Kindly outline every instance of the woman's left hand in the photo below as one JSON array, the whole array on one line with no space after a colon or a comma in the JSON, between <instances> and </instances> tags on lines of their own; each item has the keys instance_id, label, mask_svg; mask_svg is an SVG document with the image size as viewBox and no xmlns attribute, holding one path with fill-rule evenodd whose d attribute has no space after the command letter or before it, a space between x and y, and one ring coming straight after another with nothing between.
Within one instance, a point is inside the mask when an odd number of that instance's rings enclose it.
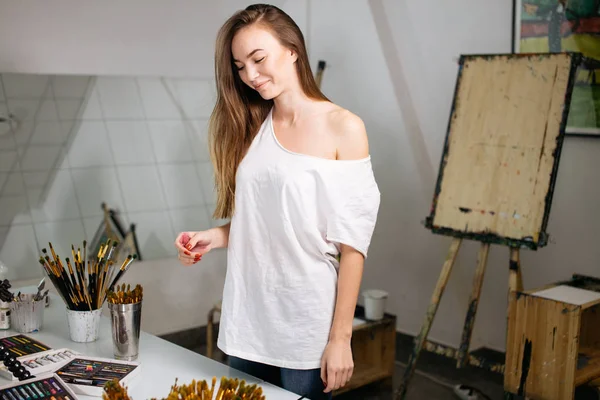
<instances>
[{"instance_id":1,"label":"woman's left hand","mask_svg":"<svg viewBox=\"0 0 600 400\"><path fill-rule=\"evenodd\" d=\"M321 378L326 386L324 392L327 393L342 387L351 379L354 367L350 340L330 340L325 349L321 362Z\"/></svg>"}]
</instances>

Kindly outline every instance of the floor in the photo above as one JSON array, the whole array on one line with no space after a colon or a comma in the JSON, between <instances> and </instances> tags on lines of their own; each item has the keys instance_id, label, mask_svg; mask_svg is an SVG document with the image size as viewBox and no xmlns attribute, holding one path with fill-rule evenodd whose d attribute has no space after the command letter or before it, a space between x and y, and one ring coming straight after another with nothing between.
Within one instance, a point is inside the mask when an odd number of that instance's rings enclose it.
<instances>
[{"instance_id":1,"label":"floor","mask_svg":"<svg viewBox=\"0 0 600 400\"><path fill-rule=\"evenodd\" d=\"M459 384L465 384L480 390L486 396L478 396L478 400L495 399L503 399L502 377L497 374L470 367L457 371L446 358L435 354L423 353L419 361L417 370L410 384L406 400L448 400L459 399L453 394L452 386ZM396 368L391 388L388 382L369 385L335 397L336 400L393 400L395 392L402 378L405 364L401 361L397 361ZM226 363L226 356L216 349L215 358L219 361ZM199 346L190 350L206 355L206 346ZM396 358L403 360L401 351Z\"/></svg>"}]
</instances>

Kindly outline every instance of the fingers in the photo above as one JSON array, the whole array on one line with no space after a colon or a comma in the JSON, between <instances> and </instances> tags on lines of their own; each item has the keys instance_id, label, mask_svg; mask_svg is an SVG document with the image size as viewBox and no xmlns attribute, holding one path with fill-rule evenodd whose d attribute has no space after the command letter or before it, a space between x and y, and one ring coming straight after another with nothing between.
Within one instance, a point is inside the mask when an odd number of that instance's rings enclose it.
<instances>
[{"instance_id":1,"label":"fingers","mask_svg":"<svg viewBox=\"0 0 600 400\"><path fill-rule=\"evenodd\" d=\"M326 387L327 383L326 366L326 365L324 361L323 359L321 362L321 372L320 377Z\"/></svg>"},{"instance_id":2,"label":"fingers","mask_svg":"<svg viewBox=\"0 0 600 400\"><path fill-rule=\"evenodd\" d=\"M181 235L181 242L182 244L186 244L190 239L190 234L187 232L183 232Z\"/></svg>"},{"instance_id":3,"label":"fingers","mask_svg":"<svg viewBox=\"0 0 600 400\"><path fill-rule=\"evenodd\" d=\"M202 259L202 255L200 254L195 253L191 253L187 251L183 252L185 253L179 253L179 259L183 261L188 261L192 263L198 262Z\"/></svg>"},{"instance_id":4,"label":"fingers","mask_svg":"<svg viewBox=\"0 0 600 400\"><path fill-rule=\"evenodd\" d=\"M174 243L175 246L179 252L185 252L187 248L183 247L189 242L190 238L190 234L187 232L181 232L177 237Z\"/></svg>"},{"instance_id":5,"label":"fingers","mask_svg":"<svg viewBox=\"0 0 600 400\"><path fill-rule=\"evenodd\" d=\"M197 233L192 233L194 234L191 234L189 239L186 244L184 244L185 250L186 248L189 252L190 251L195 247L197 243L199 238Z\"/></svg>"},{"instance_id":6,"label":"fingers","mask_svg":"<svg viewBox=\"0 0 600 400\"><path fill-rule=\"evenodd\" d=\"M321 378L324 382L326 386L323 392L327 393L338 389L345 386L350 380L353 373L353 366L343 367L338 368L332 367L325 367L321 366Z\"/></svg>"},{"instance_id":7,"label":"fingers","mask_svg":"<svg viewBox=\"0 0 600 400\"><path fill-rule=\"evenodd\" d=\"M326 393L333 391L335 386L336 377L335 370L327 365L326 372L326 377L327 375L326 383L327 383L326 387L324 391Z\"/></svg>"},{"instance_id":8,"label":"fingers","mask_svg":"<svg viewBox=\"0 0 600 400\"><path fill-rule=\"evenodd\" d=\"M336 390L342 387L345 383L346 382L342 380L345 374L345 370L341 370L336 373L336 380L334 388L334 390Z\"/></svg>"},{"instance_id":9,"label":"fingers","mask_svg":"<svg viewBox=\"0 0 600 400\"><path fill-rule=\"evenodd\" d=\"M344 373L341 380L341 387L343 387L348 383L349 383L353 374L353 367L348 367L344 372Z\"/></svg>"},{"instance_id":10,"label":"fingers","mask_svg":"<svg viewBox=\"0 0 600 400\"><path fill-rule=\"evenodd\" d=\"M194 254L186 248L189 244L190 240L198 233L194 232L181 232L177 237L174 244L178 252L178 258L182 264L188 266L196 263L201 260L201 254Z\"/></svg>"},{"instance_id":11,"label":"fingers","mask_svg":"<svg viewBox=\"0 0 600 400\"><path fill-rule=\"evenodd\" d=\"M196 232L181 232L177 237L174 244L178 252L178 258L182 264L188 266L196 263L200 261L203 255L199 253L192 253L190 250L196 245L191 241L198 236Z\"/></svg>"},{"instance_id":12,"label":"fingers","mask_svg":"<svg viewBox=\"0 0 600 400\"><path fill-rule=\"evenodd\" d=\"M348 371L347 369L343 369L338 375L339 379L339 382L337 382L337 387L339 388L343 387L347 383Z\"/></svg>"},{"instance_id":13,"label":"fingers","mask_svg":"<svg viewBox=\"0 0 600 400\"><path fill-rule=\"evenodd\" d=\"M187 251L183 253L180 252L178 255L178 258L182 264L187 266L195 264L201 260L202 256L198 254L194 255L191 255L191 253Z\"/></svg>"},{"instance_id":14,"label":"fingers","mask_svg":"<svg viewBox=\"0 0 600 400\"><path fill-rule=\"evenodd\" d=\"M335 369L329 366L327 368L327 385L324 391L326 393L330 392L334 390L335 390L336 380L337 378Z\"/></svg>"}]
</instances>

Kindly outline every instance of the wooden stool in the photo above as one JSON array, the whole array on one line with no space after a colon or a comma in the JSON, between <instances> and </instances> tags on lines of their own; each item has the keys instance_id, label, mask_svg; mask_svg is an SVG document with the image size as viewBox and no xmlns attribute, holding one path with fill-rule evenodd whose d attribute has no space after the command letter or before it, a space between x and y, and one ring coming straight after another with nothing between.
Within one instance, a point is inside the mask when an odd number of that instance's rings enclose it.
<instances>
[{"instance_id":1,"label":"wooden stool","mask_svg":"<svg viewBox=\"0 0 600 400\"><path fill-rule=\"evenodd\" d=\"M506 360L504 382L505 392L534 399L557 400L572 399L576 388L600 377L600 294L597 279L575 275L573 280L553 284L537 289L512 293L514 306L510 311L508 322Z\"/></svg>"}]
</instances>

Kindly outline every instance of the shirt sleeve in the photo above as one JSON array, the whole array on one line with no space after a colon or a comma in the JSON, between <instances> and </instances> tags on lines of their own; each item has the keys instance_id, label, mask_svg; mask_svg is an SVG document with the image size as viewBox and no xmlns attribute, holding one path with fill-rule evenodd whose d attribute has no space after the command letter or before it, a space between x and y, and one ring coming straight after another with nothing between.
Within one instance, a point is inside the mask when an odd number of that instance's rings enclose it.
<instances>
[{"instance_id":1,"label":"shirt sleeve","mask_svg":"<svg viewBox=\"0 0 600 400\"><path fill-rule=\"evenodd\" d=\"M327 229L326 236L329 241L338 244L344 244L352 247L361 253L366 258L376 223L380 202L380 193L372 169L370 159L346 164L342 164L332 177L333 181L330 186L332 203L331 207L332 211L327 219Z\"/></svg>"}]
</instances>

